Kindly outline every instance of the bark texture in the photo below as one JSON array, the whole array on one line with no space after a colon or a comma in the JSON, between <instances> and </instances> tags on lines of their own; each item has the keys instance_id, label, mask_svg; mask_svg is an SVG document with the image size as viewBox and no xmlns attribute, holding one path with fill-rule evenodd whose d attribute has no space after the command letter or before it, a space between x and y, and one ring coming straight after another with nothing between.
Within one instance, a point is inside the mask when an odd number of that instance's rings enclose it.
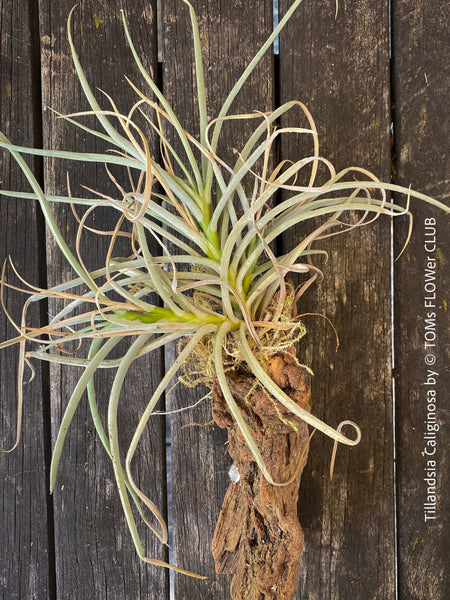
<instances>
[{"instance_id":1,"label":"bark texture","mask_svg":"<svg viewBox=\"0 0 450 600\"><path fill-rule=\"evenodd\" d=\"M232 600L289 600L297 588L303 543L303 533L297 515L297 502L301 474L307 459L309 440L307 425L288 411L256 383L254 377L241 369L228 374L228 382L262 455L266 465L275 482L290 482L283 486L274 486L267 482L258 467L227 407L226 402L217 386L214 391L213 406L213 418L220 427L228 429L229 452L239 473L239 480L231 483L226 493L213 538L212 551L218 573L234 573L231 585ZM291 353L278 354L269 359L266 366L268 374L298 405L305 409L309 407L310 390L305 380L304 370L296 364L294 348Z\"/></svg>"}]
</instances>

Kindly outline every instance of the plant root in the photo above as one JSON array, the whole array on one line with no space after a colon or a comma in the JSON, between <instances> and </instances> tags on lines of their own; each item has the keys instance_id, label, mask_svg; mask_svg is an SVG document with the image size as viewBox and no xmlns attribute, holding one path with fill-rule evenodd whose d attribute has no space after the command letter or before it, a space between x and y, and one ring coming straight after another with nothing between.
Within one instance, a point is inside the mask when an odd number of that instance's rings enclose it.
<instances>
[{"instance_id":1,"label":"plant root","mask_svg":"<svg viewBox=\"0 0 450 600\"><path fill-rule=\"evenodd\" d=\"M289 600L297 588L304 537L297 515L297 503L301 474L306 463L309 444L308 428L305 422L294 416L264 390L241 365L237 370L228 372L227 377L231 390L259 448L268 469L275 481L287 485L272 485L265 480L228 409L218 386L213 389L213 418L220 427L228 429L229 453L235 462L232 470L233 480L226 493L212 541L212 549L217 573L234 573L231 585L231 599L236 600ZM309 409L310 390L306 382L304 370L296 361L294 347L287 351L275 355L266 360L266 370L275 382L302 408Z\"/></svg>"}]
</instances>

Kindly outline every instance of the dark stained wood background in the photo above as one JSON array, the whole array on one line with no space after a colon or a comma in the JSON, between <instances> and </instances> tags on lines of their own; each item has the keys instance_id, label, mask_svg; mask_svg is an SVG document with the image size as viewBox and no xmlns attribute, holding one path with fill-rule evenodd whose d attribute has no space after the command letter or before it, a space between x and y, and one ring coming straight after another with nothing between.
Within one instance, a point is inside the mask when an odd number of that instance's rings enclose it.
<instances>
[{"instance_id":1,"label":"dark stained wood background","mask_svg":"<svg viewBox=\"0 0 450 600\"><path fill-rule=\"evenodd\" d=\"M318 312L328 316L336 327L340 342L338 353L332 329L324 319L307 317L305 323L309 330L300 347L315 374L312 383L313 411L333 426L346 419L358 422L362 430L362 441L356 449L339 449L334 479L330 481L328 473L332 444L328 438L315 435L311 443L309 466L303 477L299 508L306 531L310 528L313 543L305 546L300 587L308 591L305 597L316 600L324 598L395 598L395 547L391 360L390 277L390 222L385 218L366 228L354 230L346 237L331 237L324 246L329 254L322 282L304 296L299 306L299 313ZM389 180L391 167L390 144L389 13L386 3L365 1L341 3L337 21L331 11L332 3L314 2L306 3L291 22L280 42L280 101L284 102L291 98L304 98L317 123L322 156L328 157L338 170L354 164L373 171L382 179ZM281 157L297 159L299 140L292 136L282 142ZM285 244L293 245L301 233L300 228L290 232ZM299 31L306 45L298 45Z\"/></svg>"},{"instance_id":2,"label":"dark stained wood background","mask_svg":"<svg viewBox=\"0 0 450 600\"><path fill-rule=\"evenodd\" d=\"M327 241L329 256L324 281L303 298L300 312L320 312L332 319L341 340L337 354L333 331L322 318L307 318L308 333L298 349L312 369L313 412L334 426L346 417L359 423L364 437L357 448L339 448L333 481L328 476L332 442L316 433L302 481L299 512L306 539L300 583L295 599L322 600L444 600L450 597L449 396L449 217L413 201L414 233L406 252L394 263L407 235L406 222L377 221L373 226ZM340 0L337 20L334 2L305 0L280 38L280 56L267 55L232 109L237 112L269 109L286 100L300 99L312 110L321 138L321 153L339 168L351 165L366 167L379 175L449 202L449 101L449 16L444 4L435 0ZM22 440L14 453L0 456L0 587L2 600L170 599L169 573L139 563L124 521L109 462L95 434L86 402L81 404L64 448L57 488L52 498L46 493L51 444L77 375L76 369L37 367L35 380L27 386ZM172 415L170 454L166 454L166 420L153 420L135 463L140 482L166 513L169 487L173 487L173 551L177 564L209 576L204 582L177 575L172 578L173 598L227 600L229 577L215 575L209 548L215 522L227 484L229 463L223 433L212 425L208 399L196 409ZM101 151L102 145L54 118L47 107L66 112L87 108L71 63L65 24L72 1L5 0L1 1L0 129L16 143L56 148ZM134 101L123 74L141 83L123 35L119 8L124 8L136 45L187 129L195 131L193 59L188 11L181 0L162 0L158 16L156 0L87 0L80 3L74 16L74 39L90 82L113 96L124 111ZM202 34L210 117L214 117L225 95L272 28L272 0L194 0ZM45 226L35 203L0 197L0 259L11 255L21 274L35 285L51 284L71 277L51 239L45 240ZM424 523L424 420L426 416L424 322L425 219L435 216L437 235L436 361L439 431L437 435L438 512L435 520ZM130 437L139 413L176 349L136 364L123 406L123 444ZM15 350L0 351L0 431L3 446L12 444L16 413ZM29 161L49 193L65 190L67 164L51 161ZM107 174L90 164L69 169L72 190L82 194L81 184L108 190ZM26 189L26 183L8 154L0 154L0 181L4 189ZM176 387L165 400L170 411L196 402L205 391ZM57 219L73 245L77 225L68 209L57 209ZM95 266L105 248L94 237L85 236L83 249ZM294 136L280 145L280 158L295 158L302 145ZM105 405L110 379L98 378L99 403ZM147 553L167 559L167 552L148 538ZM8 306L16 320L21 313L18 298L10 294ZM15 334L4 316L0 315L1 339ZM57 307L43 307L33 315L36 323ZM302 233L299 229L282 240L286 249ZM98 216L104 229L113 223L107 213ZM246 136L243 130L229 145L238 146ZM291 1L281 0L281 15Z\"/></svg>"},{"instance_id":3,"label":"dark stained wood background","mask_svg":"<svg viewBox=\"0 0 450 600\"><path fill-rule=\"evenodd\" d=\"M398 556L399 591L402 598L446 598L450 592L450 578L448 545L450 525L450 489L448 475L450 463L450 402L450 343L448 301L450 282L449 254L450 238L448 219L429 207L415 204L415 234L402 259L395 264L395 304L396 390L397 408L396 431L397 438ZM417 6L412 2L399 2L393 21L393 68L395 145L397 181L405 186L412 182L426 193L449 202L450 165L450 114L449 15L442 5L424 3ZM424 440L427 398L426 393L430 388L436 391L437 420L440 427L437 437L436 454L428 457L436 461L439 512L436 519L424 522L423 513L425 465ZM427 256L436 259L435 300L432 293L424 291ZM426 317L428 312L435 312L435 346L424 348ZM399 252L406 233L404 224L397 222L395 226L395 253ZM426 385L428 368L437 373L435 385ZM424 226L435 218L435 234ZM427 365L427 357L437 357L434 365ZM436 251L427 251L434 246L425 243L434 240Z\"/></svg>"}]
</instances>

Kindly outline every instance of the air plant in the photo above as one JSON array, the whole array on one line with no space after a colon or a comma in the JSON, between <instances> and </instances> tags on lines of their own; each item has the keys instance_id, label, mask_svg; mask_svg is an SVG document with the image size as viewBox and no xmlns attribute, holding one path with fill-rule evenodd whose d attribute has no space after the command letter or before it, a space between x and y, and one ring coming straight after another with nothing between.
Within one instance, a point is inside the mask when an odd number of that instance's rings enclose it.
<instances>
[{"instance_id":1,"label":"air plant","mask_svg":"<svg viewBox=\"0 0 450 600\"><path fill-rule=\"evenodd\" d=\"M195 575L144 554L132 506L160 541L167 544L168 530L159 509L133 479L133 458L148 422L170 382L183 370L182 379L209 384L227 415L221 417L244 444L249 459L273 493L296 481L297 489L307 450L306 424L332 438L335 442L353 446L361 440L358 425L345 420L335 429L311 414L307 394L301 402L283 389L276 371L280 358L299 372L304 370L291 348L306 331L295 311L308 287L322 274L316 262L326 254L319 243L328 236L344 234L354 228L364 226L383 215L389 217L407 215L411 196L449 212L449 208L426 195L382 181L364 169L351 167L337 173L331 163L319 154L318 134L311 114L303 103L292 100L270 112L229 115L233 100L302 0L296 0L235 84L215 119L208 121L200 38L193 7L188 4L192 25L200 131L187 132L140 60L124 17L125 33L135 61L149 90L143 91L129 81L138 98L127 114L121 114L110 96L107 109L101 107L87 81L72 40L69 15L68 34L75 69L91 110L60 116L87 133L103 140L113 152L98 154L17 147L0 133L0 146L10 152L25 173L33 192L0 191L3 195L38 200L49 229L77 277L47 290L30 287L16 338L3 342L0 346L20 345L20 382L26 365L33 359L84 367L65 410L53 451L50 484L53 492L65 437L81 399L86 391L96 431L112 462L122 505L137 553L143 561ZM133 361L172 342L179 342L179 354L159 383L141 416L124 459L118 441L118 410L123 382ZM116 197L92 189L90 198L73 197L68 181L66 196L46 195L21 155L27 154L103 164L115 185ZM255 388L265 395L284 434L303 432L302 447L290 476L280 479L272 472L250 422L247 407ZM118 216L102 269L90 271L85 267L78 245L89 216L100 206L114 208ZM224 122L241 120L253 123L253 130L231 166L219 156L218 147ZM76 253L70 250L52 215L51 204L83 205L87 210L79 220ZM281 135L299 134L309 139L313 151L301 160L274 164L274 147ZM45 298L63 298L67 304L41 329L27 325L28 306ZM96 402L95 375L99 368L116 370L109 397L107 425L102 422ZM284 254L276 257L272 244L283 232L301 223L312 226L308 234ZM304 125L279 126L288 112L302 109ZM149 151L148 132L159 139L162 160L157 161ZM126 257L115 255L117 239L126 235L131 249ZM251 381L242 397L237 399L236 378L239 373ZM129 172L129 187L115 178L112 170L118 165ZM83 123L85 115L95 115L103 131L94 130ZM406 208L387 198L392 191L407 196ZM121 358L112 358L112 351L125 339L128 348ZM79 351L73 355L61 352L63 344L79 342ZM15 447L19 441L22 387L18 387L19 414ZM352 425L356 434L350 438L340 431L344 424ZM291 272L303 279L296 290L288 278ZM149 237L160 249L158 256L149 249ZM3 267L1 297L8 286ZM168 125L174 133L176 143L167 138ZM149 295L155 293L160 301L150 304ZM84 342L90 346L83 356ZM138 124L144 119L148 130Z\"/></svg>"}]
</instances>

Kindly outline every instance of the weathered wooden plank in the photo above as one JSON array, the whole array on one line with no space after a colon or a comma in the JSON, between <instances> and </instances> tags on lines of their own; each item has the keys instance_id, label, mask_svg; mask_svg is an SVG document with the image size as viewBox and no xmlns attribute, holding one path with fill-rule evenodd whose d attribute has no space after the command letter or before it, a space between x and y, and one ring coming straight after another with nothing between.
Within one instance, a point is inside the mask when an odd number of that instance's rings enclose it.
<instances>
[{"instance_id":1,"label":"weathered wooden plank","mask_svg":"<svg viewBox=\"0 0 450 600\"><path fill-rule=\"evenodd\" d=\"M17 448L10 454L0 453L0 520L1 524L0 565L0 597L6 600L27 600L51 597L51 585L49 581L49 549L47 531L47 507L45 465L43 404L46 400L43 390L41 371L38 365L33 383L25 386L24 410L22 436ZM35 102L39 103L32 77L33 62L32 49L33 34L28 2L1 2L0 7L1 47L0 70L0 130L16 144L30 145L36 143ZM31 201L14 199L0 196L0 258L2 262L10 256L21 275L32 284L39 285L36 205ZM0 370L1 384L0 399L1 447L6 448L13 446L16 433L17 403L16 377L18 366L18 346L0 350ZM20 189L28 191L28 185L15 161L5 151L0 156L0 180L2 190ZM20 322L22 304L26 300L22 294L8 292L6 296L7 308L15 322ZM0 340L15 337L18 332L9 324L2 310L0 318ZM35 306L30 312L29 323L39 324L39 311ZM7 272L8 282L22 285L9 268Z\"/></svg>"},{"instance_id":2,"label":"weathered wooden plank","mask_svg":"<svg viewBox=\"0 0 450 600\"><path fill-rule=\"evenodd\" d=\"M308 334L300 343L300 360L311 366L315 374L312 380L313 412L334 427L345 418L360 424L363 441L355 448L339 448L333 481L328 479L332 442L320 434L314 435L301 486L299 512L305 535L305 547L299 589L295 598L321 599L376 598L391 599L395 597L395 556L390 310L390 226L387 218L361 230L355 230L345 237L335 237L316 245L327 249L329 262L319 264L324 273L324 282L307 291L299 307L299 313L320 313L331 319L339 334L340 348L336 355L334 333L323 318L305 317ZM339 12L335 20L335 2L309 2L302 4L280 39L280 102L298 98L306 104L315 118L321 142L321 155L331 160L338 170L353 165L368 168L381 178L390 178L389 34L389 2L365 0L357 3L339 2ZM299 137L291 136L281 142L281 158L296 160L312 152L312 145L305 148ZM300 228L284 238L285 251L299 241ZM279 7L284 13L291 2L283 1Z\"/></svg>"},{"instance_id":3,"label":"weathered wooden plank","mask_svg":"<svg viewBox=\"0 0 450 600\"><path fill-rule=\"evenodd\" d=\"M59 597L120 599L127 598L168 598L168 572L139 562L124 519L109 460L96 436L86 401L79 408L67 438L54 498L55 514L57 588ZM73 18L74 39L89 82L112 96L121 112L128 111L137 98L124 79L125 73L139 85L143 85L126 44L121 20L120 5L114 2L89 1L78 5ZM70 0L59 3L56 10L54 3L44 0L40 3L41 19L43 104L65 113L89 108L76 79L70 57L66 32L66 19L73 4ZM124 452L153 389L160 378L162 369L161 355L155 354L131 367L122 395L119 421L121 425L120 444ZM165 513L165 422L155 419L151 423L134 462L136 481ZM71 165L47 161L45 171L48 192L63 192L66 187L66 170L69 169L72 194L83 194L82 184L117 197L117 191L103 168L93 165ZM156 18L154 1L122 2L137 47L147 67L156 74ZM54 118L46 108L44 114L44 137L47 147L104 152L101 142ZM55 368L51 372L51 400L54 436L59 425L63 411L81 371ZM82 237L81 254L89 267L104 266L109 239L87 234ZM50 284L69 279L73 275L50 238L47 245ZM77 224L66 207L54 210L60 225L73 249ZM98 400L104 418L112 379L110 374L102 372L96 380ZM105 230L112 230L118 215L100 209L91 223ZM147 555L167 560L167 551L143 532ZM115 174L129 190L127 174L115 170ZM111 108L108 102L97 90L97 97L106 110Z\"/></svg>"},{"instance_id":4,"label":"weathered wooden plank","mask_svg":"<svg viewBox=\"0 0 450 600\"><path fill-rule=\"evenodd\" d=\"M215 575L210 546L218 514L228 483L228 469L231 464L225 445L227 435L212 424L210 400L206 400L193 410L173 415L172 424L174 552L176 564L208 576L208 580L200 581L175 575L175 597L180 600L201 597L217 600L229 598L229 576ZM258 0L225 2L197 0L193 4L199 21L207 88L208 118L214 118L227 94L250 60L272 30L272 3ZM195 108L195 85L191 31L187 7L178 0L163 1L163 75L164 91L184 126L190 133L198 131L198 115ZM269 53L247 84L244 92L232 107L230 113L272 109L273 87L273 62ZM223 142L219 150L220 156L232 160L232 149L241 147L250 132L240 122L239 127L224 128ZM193 405L206 393L205 388L187 389L178 385L167 399L171 410ZM171 349L172 358L176 349Z\"/></svg>"},{"instance_id":5,"label":"weathered wooden plank","mask_svg":"<svg viewBox=\"0 0 450 600\"><path fill-rule=\"evenodd\" d=\"M449 352L450 344L450 324L447 304L450 279L448 264L450 228L448 215L413 201L414 228L412 239L404 254L395 264L395 340L397 440L398 538L399 598L448 599L450 592L450 494L449 465L450 407L448 391L450 387ZM394 129L396 154L396 181L428 194L448 204L450 173L449 111L450 73L448 60L450 16L442 2L394 2L393 22L394 110ZM407 235L406 224L396 224L394 229L397 255Z\"/></svg>"}]
</instances>

